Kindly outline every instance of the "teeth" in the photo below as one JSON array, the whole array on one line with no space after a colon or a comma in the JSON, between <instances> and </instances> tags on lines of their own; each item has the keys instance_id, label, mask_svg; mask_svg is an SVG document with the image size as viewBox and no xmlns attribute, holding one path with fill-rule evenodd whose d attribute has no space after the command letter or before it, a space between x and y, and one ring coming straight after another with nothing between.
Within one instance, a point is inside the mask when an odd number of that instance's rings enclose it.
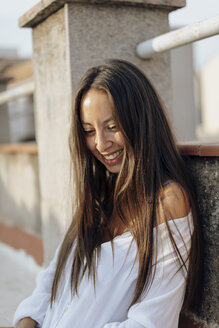
<instances>
[{"instance_id":1,"label":"teeth","mask_svg":"<svg viewBox=\"0 0 219 328\"><path fill-rule=\"evenodd\" d=\"M123 151L121 150L113 154L108 156L105 156L103 157L107 160L111 160L115 159L118 155L121 155L119 154Z\"/></svg>"}]
</instances>

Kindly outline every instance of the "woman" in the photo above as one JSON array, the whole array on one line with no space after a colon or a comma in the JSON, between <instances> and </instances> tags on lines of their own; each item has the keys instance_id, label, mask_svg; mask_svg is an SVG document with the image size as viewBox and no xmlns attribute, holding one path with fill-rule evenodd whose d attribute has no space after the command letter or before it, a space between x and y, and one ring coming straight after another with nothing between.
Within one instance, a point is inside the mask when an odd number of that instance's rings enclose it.
<instances>
[{"instance_id":1,"label":"woman","mask_svg":"<svg viewBox=\"0 0 219 328\"><path fill-rule=\"evenodd\" d=\"M159 99L151 84L140 70L130 63L122 60L112 60L104 65L89 69L82 78L76 94L69 140L71 157L74 164L76 199L76 209L70 226L62 243L49 267L39 275L36 288L32 296L22 302L16 312L14 321L15 327L34 327L37 323L44 328L155 328L163 327L174 328L178 327L179 314L182 307L186 309L193 304L198 277L199 261L199 233L192 189L182 160L177 149L168 123Z\"/></svg>"}]
</instances>

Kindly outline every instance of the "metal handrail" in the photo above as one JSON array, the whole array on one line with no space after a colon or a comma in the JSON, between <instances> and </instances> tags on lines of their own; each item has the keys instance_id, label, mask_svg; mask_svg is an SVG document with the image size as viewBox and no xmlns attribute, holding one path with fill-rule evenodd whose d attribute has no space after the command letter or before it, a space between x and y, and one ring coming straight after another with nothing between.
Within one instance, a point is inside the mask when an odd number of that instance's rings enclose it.
<instances>
[{"instance_id":1,"label":"metal handrail","mask_svg":"<svg viewBox=\"0 0 219 328\"><path fill-rule=\"evenodd\" d=\"M143 42L139 43L136 50L138 56L143 59L150 58L154 53L158 53L162 52L182 46L195 41L201 40L208 37L219 34L219 15L187 26L164 34L148 40Z\"/></svg>"},{"instance_id":2,"label":"metal handrail","mask_svg":"<svg viewBox=\"0 0 219 328\"><path fill-rule=\"evenodd\" d=\"M28 95L29 94L33 94L34 89L34 85L33 81L28 81L30 82L27 82L22 85L0 92L0 105L12 100L13 100L22 96Z\"/></svg>"}]
</instances>

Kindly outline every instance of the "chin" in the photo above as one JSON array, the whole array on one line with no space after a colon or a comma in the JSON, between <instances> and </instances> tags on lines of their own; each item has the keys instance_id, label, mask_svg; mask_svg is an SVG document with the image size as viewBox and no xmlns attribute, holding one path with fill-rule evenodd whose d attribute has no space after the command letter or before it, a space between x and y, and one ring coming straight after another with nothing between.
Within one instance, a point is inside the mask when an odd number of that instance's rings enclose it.
<instances>
[{"instance_id":1,"label":"chin","mask_svg":"<svg viewBox=\"0 0 219 328\"><path fill-rule=\"evenodd\" d=\"M111 167L105 166L108 171L112 173L117 174L119 173L121 169L121 164L118 168L118 166L112 167L114 166Z\"/></svg>"}]
</instances>

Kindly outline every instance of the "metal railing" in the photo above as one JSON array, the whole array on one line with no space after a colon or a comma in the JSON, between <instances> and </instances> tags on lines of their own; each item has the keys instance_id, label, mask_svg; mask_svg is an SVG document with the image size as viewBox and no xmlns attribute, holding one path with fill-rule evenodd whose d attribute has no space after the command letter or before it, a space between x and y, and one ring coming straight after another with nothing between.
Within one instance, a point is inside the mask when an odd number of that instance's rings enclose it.
<instances>
[{"instance_id":1,"label":"metal railing","mask_svg":"<svg viewBox=\"0 0 219 328\"><path fill-rule=\"evenodd\" d=\"M28 81L21 85L4 91L0 92L0 105L12 100L13 100L22 96L28 95L29 94L33 94L34 89L34 85L33 81Z\"/></svg>"},{"instance_id":2,"label":"metal railing","mask_svg":"<svg viewBox=\"0 0 219 328\"><path fill-rule=\"evenodd\" d=\"M219 34L219 15L218 15L211 18L198 22L176 30L172 31L156 37L140 43L136 49L137 54L140 58L145 59L150 58L154 53L158 53L162 52L182 46L195 41L201 40L205 38Z\"/></svg>"}]
</instances>

